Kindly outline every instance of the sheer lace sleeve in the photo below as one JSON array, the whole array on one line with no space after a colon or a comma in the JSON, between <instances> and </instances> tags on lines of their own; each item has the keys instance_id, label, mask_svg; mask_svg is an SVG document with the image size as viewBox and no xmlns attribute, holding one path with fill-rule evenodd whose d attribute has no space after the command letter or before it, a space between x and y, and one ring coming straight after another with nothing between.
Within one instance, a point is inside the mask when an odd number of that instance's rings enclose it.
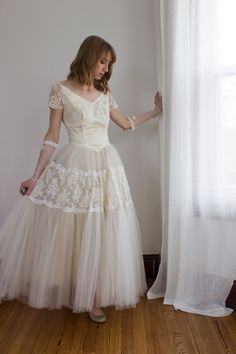
<instances>
[{"instance_id":1,"label":"sheer lace sleeve","mask_svg":"<svg viewBox=\"0 0 236 354\"><path fill-rule=\"evenodd\" d=\"M109 107L110 113L113 109L118 108L118 105L112 95L109 93Z\"/></svg>"},{"instance_id":2,"label":"sheer lace sleeve","mask_svg":"<svg viewBox=\"0 0 236 354\"><path fill-rule=\"evenodd\" d=\"M64 104L63 99L63 95L61 86L58 84L56 84L51 87L51 88L49 96L49 104L48 104L50 108L59 109L63 109Z\"/></svg>"}]
</instances>

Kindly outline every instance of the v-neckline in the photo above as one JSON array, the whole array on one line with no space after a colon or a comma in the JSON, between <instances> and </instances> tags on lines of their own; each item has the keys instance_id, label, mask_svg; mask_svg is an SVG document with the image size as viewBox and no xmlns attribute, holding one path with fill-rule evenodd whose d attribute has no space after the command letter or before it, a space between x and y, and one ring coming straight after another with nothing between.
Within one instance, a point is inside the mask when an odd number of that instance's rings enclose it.
<instances>
[{"instance_id":1,"label":"v-neckline","mask_svg":"<svg viewBox=\"0 0 236 354\"><path fill-rule=\"evenodd\" d=\"M80 98L86 102L88 103L92 103L96 102L102 95L103 93L102 91L99 95L98 94L94 100L89 100L80 95L76 93L72 90L63 84L62 85L59 81L59 85L63 86L65 88L69 91L76 96Z\"/></svg>"}]
</instances>

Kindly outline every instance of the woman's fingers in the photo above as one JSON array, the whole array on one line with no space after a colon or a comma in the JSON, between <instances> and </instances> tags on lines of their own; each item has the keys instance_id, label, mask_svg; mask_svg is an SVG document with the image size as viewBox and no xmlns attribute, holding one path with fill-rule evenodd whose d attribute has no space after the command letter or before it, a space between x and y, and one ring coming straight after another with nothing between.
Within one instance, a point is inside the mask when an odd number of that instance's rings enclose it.
<instances>
[{"instance_id":1,"label":"woman's fingers","mask_svg":"<svg viewBox=\"0 0 236 354\"><path fill-rule=\"evenodd\" d=\"M159 99L160 98L159 93L159 92L158 90L155 96L155 105L156 103Z\"/></svg>"},{"instance_id":2,"label":"woman's fingers","mask_svg":"<svg viewBox=\"0 0 236 354\"><path fill-rule=\"evenodd\" d=\"M155 105L158 109L159 112L162 112L162 95L161 97L158 90L155 96Z\"/></svg>"},{"instance_id":3,"label":"woman's fingers","mask_svg":"<svg viewBox=\"0 0 236 354\"><path fill-rule=\"evenodd\" d=\"M161 97L158 90L155 96L155 105L156 105L160 104L162 100L162 95Z\"/></svg>"},{"instance_id":4,"label":"woman's fingers","mask_svg":"<svg viewBox=\"0 0 236 354\"><path fill-rule=\"evenodd\" d=\"M21 185L19 191L22 195L30 195L35 186L36 182L37 181L28 180L26 181L21 183Z\"/></svg>"}]
</instances>

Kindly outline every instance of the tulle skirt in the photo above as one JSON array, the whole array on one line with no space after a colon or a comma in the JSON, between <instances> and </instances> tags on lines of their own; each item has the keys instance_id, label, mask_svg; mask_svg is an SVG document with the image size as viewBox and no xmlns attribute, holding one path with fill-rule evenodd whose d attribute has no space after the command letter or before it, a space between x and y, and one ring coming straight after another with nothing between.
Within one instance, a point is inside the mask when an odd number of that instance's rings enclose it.
<instances>
[{"instance_id":1,"label":"tulle skirt","mask_svg":"<svg viewBox=\"0 0 236 354\"><path fill-rule=\"evenodd\" d=\"M25 301L31 306L38 308L54 308L69 307L75 312L91 311L95 299L98 307L114 306L118 309L134 307L146 290L146 284L142 253L141 239L137 217L132 201L122 162L115 148L111 145L106 146L99 152L80 145L68 144L61 149L45 170L33 191L29 197L22 197L10 213L0 232L0 299L21 299Z\"/></svg>"}]
</instances>

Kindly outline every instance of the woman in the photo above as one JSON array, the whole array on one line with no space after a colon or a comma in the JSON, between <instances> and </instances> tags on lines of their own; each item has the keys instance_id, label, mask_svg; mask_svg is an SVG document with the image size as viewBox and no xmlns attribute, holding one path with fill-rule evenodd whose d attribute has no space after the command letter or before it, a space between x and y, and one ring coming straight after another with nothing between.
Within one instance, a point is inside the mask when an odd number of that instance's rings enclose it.
<instances>
[{"instance_id":1,"label":"woman","mask_svg":"<svg viewBox=\"0 0 236 354\"><path fill-rule=\"evenodd\" d=\"M45 136L40 154L33 176L21 184L20 191L24 196L13 209L0 232L0 299L21 298L34 307L60 308L64 306L71 308L74 312L88 311L90 319L98 323L105 322L106 317L101 308L113 305L118 309L133 307L146 290L146 285L139 228L123 166L116 149L108 142L108 126L110 118L124 130L132 129L158 115L162 110L162 98L156 94L154 110L135 117L127 117L123 115L111 94L108 84L116 57L113 47L101 38L96 36L90 36L84 40L70 68L69 74L66 80L52 86L49 98L50 116L49 128ZM51 157L58 144L61 121L65 124L69 137L69 143L60 149L51 161Z\"/></svg>"}]
</instances>

